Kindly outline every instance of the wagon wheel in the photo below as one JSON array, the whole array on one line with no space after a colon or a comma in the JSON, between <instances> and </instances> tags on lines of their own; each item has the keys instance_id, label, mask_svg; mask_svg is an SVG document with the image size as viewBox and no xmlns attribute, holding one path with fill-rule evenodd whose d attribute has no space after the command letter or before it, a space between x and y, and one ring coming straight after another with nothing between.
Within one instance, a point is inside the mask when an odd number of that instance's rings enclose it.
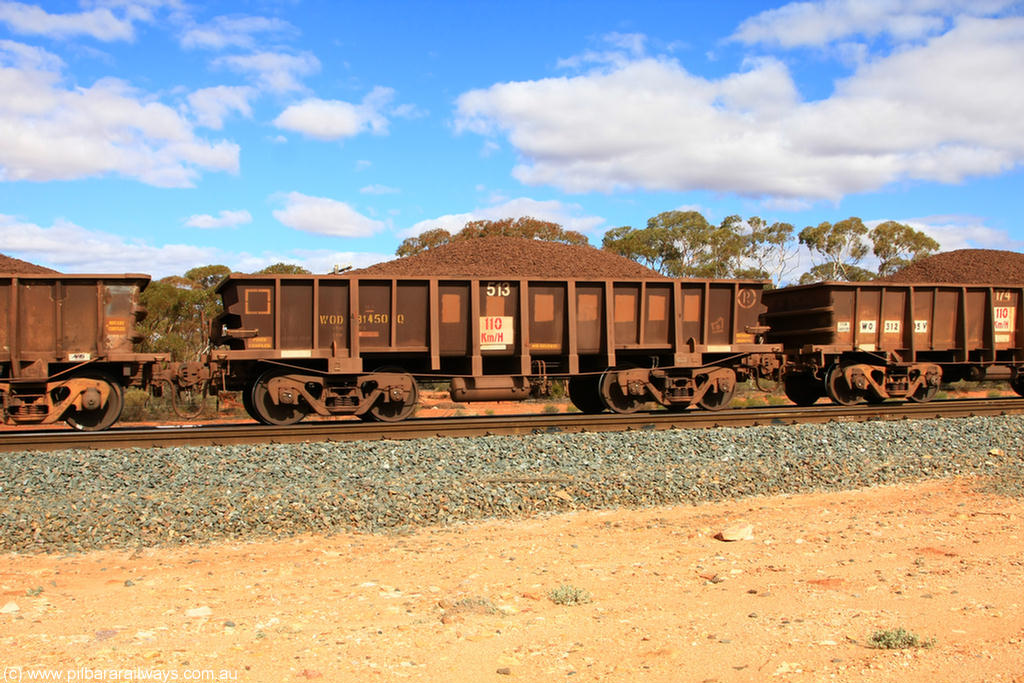
<instances>
[{"instance_id":1,"label":"wagon wheel","mask_svg":"<svg viewBox=\"0 0 1024 683\"><path fill-rule=\"evenodd\" d=\"M832 401L838 404L847 406L856 404L859 400L859 395L848 383L844 377L843 370L839 365L834 365L828 372L826 379L826 390L828 395Z\"/></svg>"},{"instance_id":2,"label":"wagon wheel","mask_svg":"<svg viewBox=\"0 0 1024 683\"><path fill-rule=\"evenodd\" d=\"M305 412L299 406L273 402L268 388L270 381L276 377L287 375L287 372L275 369L268 369L255 382L252 387L250 400L252 407L251 415L264 424L282 426L294 424L302 420L305 416Z\"/></svg>"},{"instance_id":3,"label":"wagon wheel","mask_svg":"<svg viewBox=\"0 0 1024 683\"><path fill-rule=\"evenodd\" d=\"M408 378L412 388L409 398L402 402L392 401L385 401L379 398L369 410L361 416L366 421L397 422L407 419L415 412L418 402L418 389L416 381L410 374L399 368L393 367L383 367L373 371L379 373L390 373L404 375ZM377 387L373 386L364 386L364 391L371 391Z\"/></svg>"},{"instance_id":4,"label":"wagon wheel","mask_svg":"<svg viewBox=\"0 0 1024 683\"><path fill-rule=\"evenodd\" d=\"M116 422L120 416L123 408L123 388L104 373L95 372L79 374L75 378L94 380L107 386L109 390L106 404L93 409L71 410L65 415L65 422L73 428L83 431L98 431L106 429Z\"/></svg>"},{"instance_id":5,"label":"wagon wheel","mask_svg":"<svg viewBox=\"0 0 1024 683\"><path fill-rule=\"evenodd\" d=\"M787 398L796 405L806 407L812 405L825 394L825 388L823 384L812 376L804 373L787 374L784 380L784 392Z\"/></svg>"},{"instance_id":6,"label":"wagon wheel","mask_svg":"<svg viewBox=\"0 0 1024 683\"><path fill-rule=\"evenodd\" d=\"M624 414L636 412L642 405L642 397L633 396L626 393L619 383L615 370L610 368L601 375L599 382L599 393L604 405L613 412Z\"/></svg>"},{"instance_id":7,"label":"wagon wheel","mask_svg":"<svg viewBox=\"0 0 1024 683\"><path fill-rule=\"evenodd\" d=\"M872 405L878 405L884 403L888 397L884 397L878 394L874 391L868 391L865 396L865 400Z\"/></svg>"},{"instance_id":8,"label":"wagon wheel","mask_svg":"<svg viewBox=\"0 0 1024 683\"><path fill-rule=\"evenodd\" d=\"M914 402L918 402L922 403L930 401L936 396L939 390L938 384L933 386L923 385L918 387L913 394L908 395L908 399Z\"/></svg>"},{"instance_id":9,"label":"wagon wheel","mask_svg":"<svg viewBox=\"0 0 1024 683\"><path fill-rule=\"evenodd\" d=\"M605 408L599 388L601 378L591 375L570 378L568 382L568 392L570 400L582 413L589 414L601 413Z\"/></svg>"},{"instance_id":10,"label":"wagon wheel","mask_svg":"<svg viewBox=\"0 0 1024 683\"><path fill-rule=\"evenodd\" d=\"M735 377L733 377L730 389L722 391L718 386L709 388L698 401L698 405L702 408L712 411L722 410L729 405L735 393L736 385Z\"/></svg>"},{"instance_id":11,"label":"wagon wheel","mask_svg":"<svg viewBox=\"0 0 1024 683\"><path fill-rule=\"evenodd\" d=\"M1024 374L1018 374L1010 380L1010 386L1012 390L1020 396L1024 396Z\"/></svg>"}]
</instances>

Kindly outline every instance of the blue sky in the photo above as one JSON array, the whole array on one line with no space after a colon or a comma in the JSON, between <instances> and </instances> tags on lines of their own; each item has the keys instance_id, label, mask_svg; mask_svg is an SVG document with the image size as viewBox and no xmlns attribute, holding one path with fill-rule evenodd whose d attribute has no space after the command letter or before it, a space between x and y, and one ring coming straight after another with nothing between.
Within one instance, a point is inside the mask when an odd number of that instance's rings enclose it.
<instances>
[{"instance_id":1,"label":"blue sky","mask_svg":"<svg viewBox=\"0 0 1024 683\"><path fill-rule=\"evenodd\" d=\"M391 258L401 239L435 226L457 230L469 219L532 215L584 232L596 246L610 227L644 225L649 217L674 208L697 208L715 223L732 213L807 226L857 215L867 222L901 220L936 236L943 248L1024 248L1024 228L1018 220L1024 183L1024 3L1001 0L825 0L821 2L339 2L289 0L189 3L176 0L92 0L35 4L0 0L0 252L68 272L148 272L158 277L217 262L245 272L284 260L323 273L335 264L364 265Z\"/></svg>"}]
</instances>

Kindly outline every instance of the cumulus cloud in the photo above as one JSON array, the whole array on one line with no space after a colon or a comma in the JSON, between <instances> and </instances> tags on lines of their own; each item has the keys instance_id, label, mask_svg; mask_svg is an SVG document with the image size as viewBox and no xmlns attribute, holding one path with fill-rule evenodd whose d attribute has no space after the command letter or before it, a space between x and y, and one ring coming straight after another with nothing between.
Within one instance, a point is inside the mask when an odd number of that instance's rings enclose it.
<instances>
[{"instance_id":1,"label":"cumulus cloud","mask_svg":"<svg viewBox=\"0 0 1024 683\"><path fill-rule=\"evenodd\" d=\"M218 16L206 24L191 26L181 36L181 47L220 50L231 47L250 49L257 45L257 37L261 35L277 35L294 32L294 27L284 20L255 16Z\"/></svg>"},{"instance_id":2,"label":"cumulus cloud","mask_svg":"<svg viewBox=\"0 0 1024 683\"><path fill-rule=\"evenodd\" d=\"M0 126L0 181L27 180L38 181L74 179L115 173L156 186L181 187L192 185L202 169L237 172L239 152L238 145L225 141L209 141L196 136L190 123L173 109L135 90L129 84L117 79L102 79L87 87L67 86L63 81L63 66L59 59L44 50L8 41L0 41Z\"/></svg>"},{"instance_id":3,"label":"cumulus cloud","mask_svg":"<svg viewBox=\"0 0 1024 683\"><path fill-rule=\"evenodd\" d=\"M225 119L233 112L237 112L247 118L251 118L252 112L250 101L256 94L256 90L250 87L242 86L217 86L198 90L188 95L187 100L193 115L199 125L218 130L222 128Z\"/></svg>"},{"instance_id":4,"label":"cumulus cloud","mask_svg":"<svg viewBox=\"0 0 1024 683\"><path fill-rule=\"evenodd\" d=\"M442 228L454 233L460 230L469 222L479 220L496 220L526 216L557 223L566 229L587 233L592 233L605 224L605 219L598 216L583 215L581 206L577 204L569 204L555 200L543 201L523 197L502 201L501 203L463 213L443 215L436 218L421 221L399 234L404 238L418 235L429 229Z\"/></svg>"},{"instance_id":5,"label":"cumulus cloud","mask_svg":"<svg viewBox=\"0 0 1024 683\"><path fill-rule=\"evenodd\" d=\"M311 233L342 237L367 237L384 230L386 226L383 222L366 217L355 210L349 204L329 198L310 196L295 192L284 195L285 207L273 212L273 216L280 222L290 228Z\"/></svg>"},{"instance_id":6,"label":"cumulus cloud","mask_svg":"<svg viewBox=\"0 0 1024 683\"><path fill-rule=\"evenodd\" d=\"M939 242L941 251L950 251L960 249L975 248L1020 250L1024 245L1023 241L1012 239L1006 231L990 227L982 217L963 215L938 215L897 220L925 233ZM872 227L883 221L874 221L866 224Z\"/></svg>"},{"instance_id":7,"label":"cumulus cloud","mask_svg":"<svg viewBox=\"0 0 1024 683\"><path fill-rule=\"evenodd\" d=\"M206 214L195 214L186 219L184 224L189 227L194 227L202 229L216 229L230 227L236 227L240 225L251 223L252 219L250 212L243 210L221 210L217 216Z\"/></svg>"},{"instance_id":8,"label":"cumulus cloud","mask_svg":"<svg viewBox=\"0 0 1024 683\"><path fill-rule=\"evenodd\" d=\"M1013 0L825 0L821 2L793 2L778 8L765 11L743 21L732 36L732 40L749 44L759 43L790 48L802 46L818 47L854 36L870 38L885 35L898 42L914 40L939 33L948 27L953 16L988 16L1013 4Z\"/></svg>"},{"instance_id":9,"label":"cumulus cloud","mask_svg":"<svg viewBox=\"0 0 1024 683\"><path fill-rule=\"evenodd\" d=\"M456 104L456 130L506 138L523 158L512 174L522 182L580 192L637 188L674 191L707 190L761 198L800 200L837 200L847 194L874 190L894 182L918 181L959 182L971 176L1003 173L1024 161L1024 90L1020 86L1019 65L1024 62L1024 18L984 19L965 17L944 34L868 62L836 84L833 95L818 101L804 100L785 64L774 58L751 59L741 71L718 78L696 77L675 60L639 57L570 77L503 83L461 94Z\"/></svg>"},{"instance_id":10,"label":"cumulus cloud","mask_svg":"<svg viewBox=\"0 0 1024 683\"><path fill-rule=\"evenodd\" d=\"M106 42L119 41L128 41L134 39L134 28L131 19L117 17L110 9L103 7L81 12L61 14L52 14L40 7L17 2L6 2L0 2L0 23L6 24L13 33L25 35L41 35L53 38L62 38L85 36Z\"/></svg>"},{"instance_id":11,"label":"cumulus cloud","mask_svg":"<svg viewBox=\"0 0 1024 683\"><path fill-rule=\"evenodd\" d=\"M264 51L245 55L235 55L220 57L213 61L214 67L223 67L248 76L262 89L270 92L281 93L300 91L305 89L300 79L318 72L321 66L319 61L311 52L301 52L297 54Z\"/></svg>"},{"instance_id":12,"label":"cumulus cloud","mask_svg":"<svg viewBox=\"0 0 1024 683\"><path fill-rule=\"evenodd\" d=\"M337 140L354 136L363 132L371 132L375 134L385 134L388 128L388 120L381 110L393 99L394 92L391 88L376 87L357 105L342 101L311 98L286 108L273 122L280 129L293 131L321 140Z\"/></svg>"},{"instance_id":13,"label":"cumulus cloud","mask_svg":"<svg viewBox=\"0 0 1024 683\"><path fill-rule=\"evenodd\" d=\"M198 264L222 262L221 254L210 248L181 244L154 246L140 240L131 242L120 236L87 229L65 220L58 220L48 227L22 221L12 216L0 214L0 241L4 246L4 253L64 272L120 273L139 270L139 264L145 264L144 271L157 277L182 273Z\"/></svg>"}]
</instances>

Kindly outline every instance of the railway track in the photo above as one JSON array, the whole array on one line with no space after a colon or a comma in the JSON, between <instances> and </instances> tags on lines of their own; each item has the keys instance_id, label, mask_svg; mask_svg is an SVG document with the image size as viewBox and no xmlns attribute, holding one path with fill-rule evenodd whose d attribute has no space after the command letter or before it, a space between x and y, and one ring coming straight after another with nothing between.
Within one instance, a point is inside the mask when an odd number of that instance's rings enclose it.
<instances>
[{"instance_id":1,"label":"railway track","mask_svg":"<svg viewBox=\"0 0 1024 683\"><path fill-rule=\"evenodd\" d=\"M976 399L873 405L838 406L830 404L801 408L792 406L738 409L716 412L693 410L677 413L659 411L630 414L544 414L474 417L416 418L397 423L372 423L357 421L322 421L280 427L243 423L208 425L167 425L159 427L121 427L97 433L63 430L20 430L0 431L0 452L143 447L204 446L255 443L286 443L428 438L440 436L461 437L522 434L713 428L783 424L943 418L1020 414L1024 413L1024 399Z\"/></svg>"}]
</instances>

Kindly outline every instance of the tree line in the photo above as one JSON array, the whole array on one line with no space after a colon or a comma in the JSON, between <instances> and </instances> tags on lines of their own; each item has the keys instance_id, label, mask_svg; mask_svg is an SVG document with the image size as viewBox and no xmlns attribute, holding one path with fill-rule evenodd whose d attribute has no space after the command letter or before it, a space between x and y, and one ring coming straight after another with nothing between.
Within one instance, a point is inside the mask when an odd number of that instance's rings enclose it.
<instances>
[{"instance_id":1,"label":"tree line","mask_svg":"<svg viewBox=\"0 0 1024 683\"><path fill-rule=\"evenodd\" d=\"M797 233L793 224L730 215L715 226L698 211L666 211L649 219L645 228L622 226L606 231L601 248L636 261L664 275L675 277L757 279L770 280L775 286L790 282L808 283L825 280L863 281L894 274L913 261L938 251L937 241L905 224L889 220L870 229L857 217L805 227ZM232 270L225 265L210 265L189 269L184 275L167 277L152 282L141 297L150 314L139 326L144 337L142 352L170 352L176 360L198 360L205 350L210 323L221 309L216 287ZM438 227L402 241L395 254L403 258L459 240L497 236L516 237L588 246L587 236L558 224L529 217L471 221L455 233ZM309 274L306 269L294 264L278 263L260 270L260 274ZM811 256L812 266L794 279L801 246ZM870 252L879 261L877 271L862 265Z\"/></svg>"}]
</instances>

